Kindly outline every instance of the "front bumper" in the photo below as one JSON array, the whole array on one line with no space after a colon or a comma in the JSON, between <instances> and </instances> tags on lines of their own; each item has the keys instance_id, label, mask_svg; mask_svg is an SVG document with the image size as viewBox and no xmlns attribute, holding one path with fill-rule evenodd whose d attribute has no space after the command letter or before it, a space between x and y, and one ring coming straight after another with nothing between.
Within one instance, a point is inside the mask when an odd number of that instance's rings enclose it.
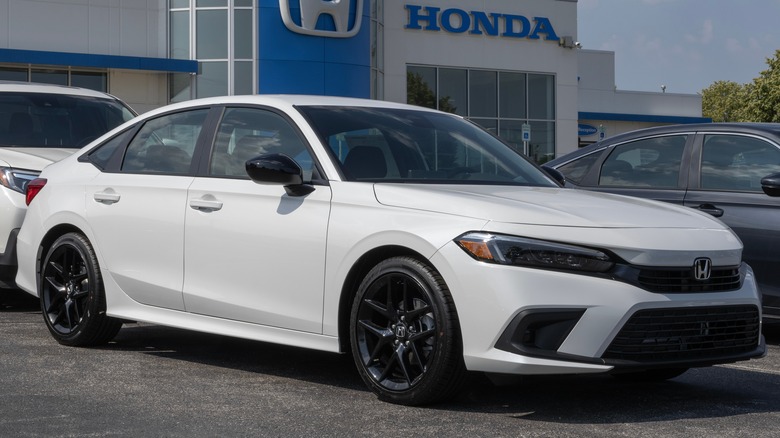
<instances>
[{"instance_id":1,"label":"front bumper","mask_svg":"<svg viewBox=\"0 0 780 438\"><path fill-rule=\"evenodd\" d=\"M451 291L459 316L466 365L469 370L509 374L562 374L607 372L611 370L706 366L764 356L766 349L761 333L761 307L754 275L748 265L742 265L743 279L740 289L720 292L670 293L650 292L630 283L592 276L556 271L487 264L475 261L454 245L446 245L431 261L441 272ZM674 326L679 318L688 319L688 325ZM730 317L730 309L740 309L744 312Z\"/></svg>"}]
</instances>

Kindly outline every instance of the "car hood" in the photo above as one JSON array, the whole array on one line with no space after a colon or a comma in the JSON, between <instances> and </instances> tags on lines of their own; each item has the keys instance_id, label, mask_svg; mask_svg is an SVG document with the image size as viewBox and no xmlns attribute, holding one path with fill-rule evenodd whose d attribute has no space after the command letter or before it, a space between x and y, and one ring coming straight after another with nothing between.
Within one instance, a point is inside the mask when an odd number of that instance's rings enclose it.
<instances>
[{"instance_id":1,"label":"car hood","mask_svg":"<svg viewBox=\"0 0 780 438\"><path fill-rule=\"evenodd\" d=\"M64 159L80 149L74 148L38 148L26 147L22 148L6 147L0 148L0 165L8 166L20 169L37 170L39 171L51 163Z\"/></svg>"},{"instance_id":2,"label":"car hood","mask_svg":"<svg viewBox=\"0 0 780 438\"><path fill-rule=\"evenodd\" d=\"M661 228L726 229L723 224L700 212L666 203L630 197L569 189L508 186L479 186L375 184L374 191L378 202L384 205L429 211L482 219L489 221L516 224L573 227L621 228Z\"/></svg>"}]
</instances>

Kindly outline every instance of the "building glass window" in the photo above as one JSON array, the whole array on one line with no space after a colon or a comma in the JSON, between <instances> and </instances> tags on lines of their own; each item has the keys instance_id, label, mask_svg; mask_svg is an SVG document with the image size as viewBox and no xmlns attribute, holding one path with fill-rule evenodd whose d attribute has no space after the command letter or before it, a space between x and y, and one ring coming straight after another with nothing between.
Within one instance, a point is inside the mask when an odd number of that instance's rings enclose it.
<instances>
[{"instance_id":1,"label":"building glass window","mask_svg":"<svg viewBox=\"0 0 780 438\"><path fill-rule=\"evenodd\" d=\"M468 116L468 75L466 70L462 69L451 69L441 68L439 71L439 106L442 110L464 116Z\"/></svg>"},{"instance_id":2,"label":"building glass window","mask_svg":"<svg viewBox=\"0 0 780 438\"><path fill-rule=\"evenodd\" d=\"M227 10L203 10L197 12L196 33L196 57L199 60L214 59L228 59L228 29Z\"/></svg>"},{"instance_id":3,"label":"building glass window","mask_svg":"<svg viewBox=\"0 0 780 438\"><path fill-rule=\"evenodd\" d=\"M374 0L370 2L371 4L371 21L370 25L371 47L371 98L380 100L384 98L384 0Z\"/></svg>"},{"instance_id":4,"label":"building glass window","mask_svg":"<svg viewBox=\"0 0 780 438\"><path fill-rule=\"evenodd\" d=\"M170 0L169 57L181 59L197 59L200 63L200 70L198 76L176 73L169 74L169 97L172 102L182 101L198 97L241 94L254 94L256 89L256 13L255 0Z\"/></svg>"},{"instance_id":5,"label":"building glass window","mask_svg":"<svg viewBox=\"0 0 780 438\"><path fill-rule=\"evenodd\" d=\"M68 70L52 69L37 69L33 68L31 71L31 82L59 85L68 85Z\"/></svg>"},{"instance_id":6,"label":"building glass window","mask_svg":"<svg viewBox=\"0 0 780 438\"><path fill-rule=\"evenodd\" d=\"M477 69L463 69L427 66L409 65L407 69L407 103L462 115L502 138L516 150L527 154L531 159L541 164L555 157L555 77L551 75ZM522 127L525 123L531 126L531 141L526 144L522 141Z\"/></svg>"},{"instance_id":7,"label":"building glass window","mask_svg":"<svg viewBox=\"0 0 780 438\"><path fill-rule=\"evenodd\" d=\"M72 71L70 74L70 85L99 91L107 91L107 77L106 73L100 72L86 72Z\"/></svg>"},{"instance_id":8,"label":"building glass window","mask_svg":"<svg viewBox=\"0 0 780 438\"><path fill-rule=\"evenodd\" d=\"M470 94L469 107L469 115L472 117L497 117L497 103L498 95L497 72L493 71L471 70L469 77L469 90Z\"/></svg>"},{"instance_id":9,"label":"building glass window","mask_svg":"<svg viewBox=\"0 0 780 438\"><path fill-rule=\"evenodd\" d=\"M0 67L0 80L13 81L27 82L29 78L29 68Z\"/></svg>"},{"instance_id":10,"label":"building glass window","mask_svg":"<svg viewBox=\"0 0 780 438\"><path fill-rule=\"evenodd\" d=\"M0 68L0 80L16 81L23 82L34 82L59 85L67 85L96 90L96 91L107 92L108 88L108 73L104 70L84 70L69 68L49 68L37 66L4 66Z\"/></svg>"}]
</instances>

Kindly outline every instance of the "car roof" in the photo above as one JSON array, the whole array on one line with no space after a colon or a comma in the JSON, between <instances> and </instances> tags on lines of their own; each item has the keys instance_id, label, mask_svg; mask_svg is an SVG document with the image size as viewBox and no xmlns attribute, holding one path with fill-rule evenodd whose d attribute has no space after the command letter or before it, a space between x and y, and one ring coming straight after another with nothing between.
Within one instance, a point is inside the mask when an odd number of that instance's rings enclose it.
<instances>
[{"instance_id":1,"label":"car roof","mask_svg":"<svg viewBox=\"0 0 780 438\"><path fill-rule=\"evenodd\" d=\"M115 99L112 95L89 89L77 87L58 85L23 82L7 81L0 80L0 93L10 92L31 93L53 94L77 96L101 98L108 98Z\"/></svg>"},{"instance_id":2,"label":"car roof","mask_svg":"<svg viewBox=\"0 0 780 438\"><path fill-rule=\"evenodd\" d=\"M354 107L387 108L414 110L430 112L440 112L433 109L405 104L376 100L359 98L313 95L258 94L254 95L223 96L195 99L169 105L144 113L143 117L149 117L166 112L201 106L224 105L260 105L283 108L291 108L297 106L331 106Z\"/></svg>"},{"instance_id":3,"label":"car roof","mask_svg":"<svg viewBox=\"0 0 780 438\"><path fill-rule=\"evenodd\" d=\"M555 168L582 156L609 146L637 138L678 133L703 132L722 132L756 134L768 134L780 140L780 123L743 123L730 122L726 123L707 123L683 124L659 126L635 130L623 133L610 137L549 161L546 165Z\"/></svg>"}]
</instances>

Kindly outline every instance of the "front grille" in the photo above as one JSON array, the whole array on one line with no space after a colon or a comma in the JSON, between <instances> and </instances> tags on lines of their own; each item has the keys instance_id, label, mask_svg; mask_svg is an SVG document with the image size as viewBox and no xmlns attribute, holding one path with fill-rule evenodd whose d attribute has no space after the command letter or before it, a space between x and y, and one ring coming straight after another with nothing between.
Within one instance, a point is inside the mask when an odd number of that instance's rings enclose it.
<instances>
[{"instance_id":1,"label":"front grille","mask_svg":"<svg viewBox=\"0 0 780 438\"><path fill-rule=\"evenodd\" d=\"M694 268L666 268L662 269L642 268L639 273L638 281L643 288L652 292L685 293L730 291L741 288L741 275L738 267L713 268L709 280L695 280L694 275Z\"/></svg>"},{"instance_id":2,"label":"front grille","mask_svg":"<svg viewBox=\"0 0 780 438\"><path fill-rule=\"evenodd\" d=\"M747 305L742 306L660 309L641 310L634 314L624 326L601 358L647 364L687 360L692 361L722 358L751 352L758 347L760 336L760 321L758 307Z\"/></svg>"}]
</instances>

